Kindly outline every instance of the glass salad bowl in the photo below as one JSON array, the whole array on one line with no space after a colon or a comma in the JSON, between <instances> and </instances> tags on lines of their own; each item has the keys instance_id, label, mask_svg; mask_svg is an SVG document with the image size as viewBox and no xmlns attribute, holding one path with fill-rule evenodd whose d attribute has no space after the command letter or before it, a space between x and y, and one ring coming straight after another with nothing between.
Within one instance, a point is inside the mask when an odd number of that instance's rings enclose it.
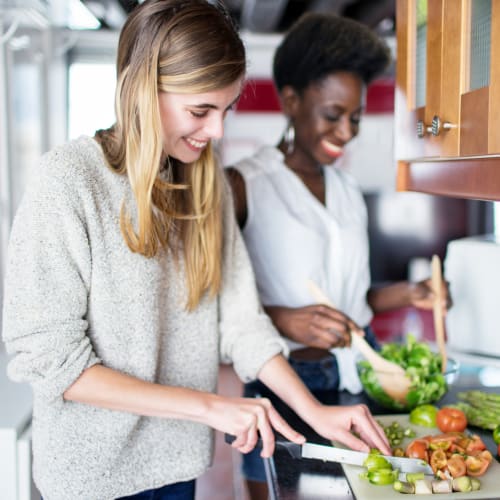
<instances>
[{"instance_id":1,"label":"glass salad bowl","mask_svg":"<svg viewBox=\"0 0 500 500\"><path fill-rule=\"evenodd\" d=\"M364 390L368 397L382 407L400 412L409 411L421 404L435 403L441 399L448 390L448 386L454 383L458 376L460 367L458 362L448 358L445 373L441 369L441 356L437 353L432 351L428 344L415 341L410 335L406 343L389 343L383 344L380 353L385 358L403 367L405 371L405 375L410 381L410 388L404 402L397 401L387 395L380 385L378 380L377 373L367 360L357 361L357 371Z\"/></svg>"}]
</instances>

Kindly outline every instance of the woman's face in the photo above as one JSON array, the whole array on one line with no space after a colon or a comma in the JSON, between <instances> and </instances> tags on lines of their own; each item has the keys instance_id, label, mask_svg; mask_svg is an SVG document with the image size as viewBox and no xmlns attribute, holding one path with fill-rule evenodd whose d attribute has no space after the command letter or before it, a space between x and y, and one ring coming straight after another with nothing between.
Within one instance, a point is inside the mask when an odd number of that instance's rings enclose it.
<instances>
[{"instance_id":1,"label":"woman's face","mask_svg":"<svg viewBox=\"0 0 500 500\"><path fill-rule=\"evenodd\" d=\"M319 83L313 84L306 88L301 96L295 96L295 103L291 108L290 114L295 128L294 160L305 161L321 165L332 163L337 158L342 155L344 146L358 134L364 98L364 84L358 76L348 72L339 72L328 76Z\"/></svg>"},{"instance_id":2,"label":"woman's face","mask_svg":"<svg viewBox=\"0 0 500 500\"><path fill-rule=\"evenodd\" d=\"M159 105L163 136L163 145L164 153L184 163L190 163L198 159L210 140L219 139L223 136L224 124L224 119L228 111L237 102L242 86L242 80L238 80L229 86L222 89L200 94L183 94L164 92L159 93Z\"/></svg>"}]
</instances>

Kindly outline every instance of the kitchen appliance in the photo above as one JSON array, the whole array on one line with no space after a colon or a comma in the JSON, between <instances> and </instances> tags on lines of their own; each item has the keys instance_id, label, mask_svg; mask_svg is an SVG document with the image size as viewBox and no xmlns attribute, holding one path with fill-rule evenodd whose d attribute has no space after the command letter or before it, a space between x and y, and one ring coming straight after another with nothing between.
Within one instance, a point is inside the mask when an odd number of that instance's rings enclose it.
<instances>
[{"instance_id":1,"label":"kitchen appliance","mask_svg":"<svg viewBox=\"0 0 500 500\"><path fill-rule=\"evenodd\" d=\"M448 243L446 256L444 264L444 275L449 284L453 305L446 315L446 328L448 347L454 351L468 355L479 355L500 361L500 329L498 316L500 309L500 241L491 234L454 240Z\"/></svg>"}]
</instances>

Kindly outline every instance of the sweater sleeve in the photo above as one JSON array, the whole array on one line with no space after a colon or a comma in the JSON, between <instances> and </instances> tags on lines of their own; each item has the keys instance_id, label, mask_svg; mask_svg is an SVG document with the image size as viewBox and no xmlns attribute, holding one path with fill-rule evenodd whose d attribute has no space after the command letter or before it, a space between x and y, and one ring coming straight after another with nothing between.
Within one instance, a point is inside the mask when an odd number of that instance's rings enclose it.
<instances>
[{"instance_id":1,"label":"sweater sleeve","mask_svg":"<svg viewBox=\"0 0 500 500\"><path fill-rule=\"evenodd\" d=\"M288 354L286 344L263 310L259 299L252 267L239 229L236 223L230 191L226 184L224 207L223 284L219 298L219 309L221 340L221 356L222 362L233 363L235 371L244 382L249 382L256 379L259 371L266 362L279 353Z\"/></svg>"},{"instance_id":2,"label":"sweater sleeve","mask_svg":"<svg viewBox=\"0 0 500 500\"><path fill-rule=\"evenodd\" d=\"M87 335L87 300L91 270L91 256L81 203L71 188L71 178L66 183L63 175L53 176L53 164L41 167L25 194L14 220L10 241L5 286L3 320L3 339L9 353L14 355L8 366L8 374L13 380L32 383L35 398L51 399L62 398L63 392L77 379L83 370L99 362Z\"/></svg>"}]
</instances>

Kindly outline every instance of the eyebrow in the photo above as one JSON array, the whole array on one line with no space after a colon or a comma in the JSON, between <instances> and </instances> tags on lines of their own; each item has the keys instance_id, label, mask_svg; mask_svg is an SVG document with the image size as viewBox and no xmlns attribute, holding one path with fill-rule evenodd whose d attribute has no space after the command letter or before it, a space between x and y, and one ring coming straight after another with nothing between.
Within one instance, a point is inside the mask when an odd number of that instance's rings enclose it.
<instances>
[{"instance_id":1,"label":"eyebrow","mask_svg":"<svg viewBox=\"0 0 500 500\"><path fill-rule=\"evenodd\" d=\"M203 103L199 104L195 104L191 106L194 108L201 109L216 109L214 110L220 109L216 105L208 103ZM240 93L233 101L225 110L226 111L232 108L237 101L238 101L240 97Z\"/></svg>"}]
</instances>

